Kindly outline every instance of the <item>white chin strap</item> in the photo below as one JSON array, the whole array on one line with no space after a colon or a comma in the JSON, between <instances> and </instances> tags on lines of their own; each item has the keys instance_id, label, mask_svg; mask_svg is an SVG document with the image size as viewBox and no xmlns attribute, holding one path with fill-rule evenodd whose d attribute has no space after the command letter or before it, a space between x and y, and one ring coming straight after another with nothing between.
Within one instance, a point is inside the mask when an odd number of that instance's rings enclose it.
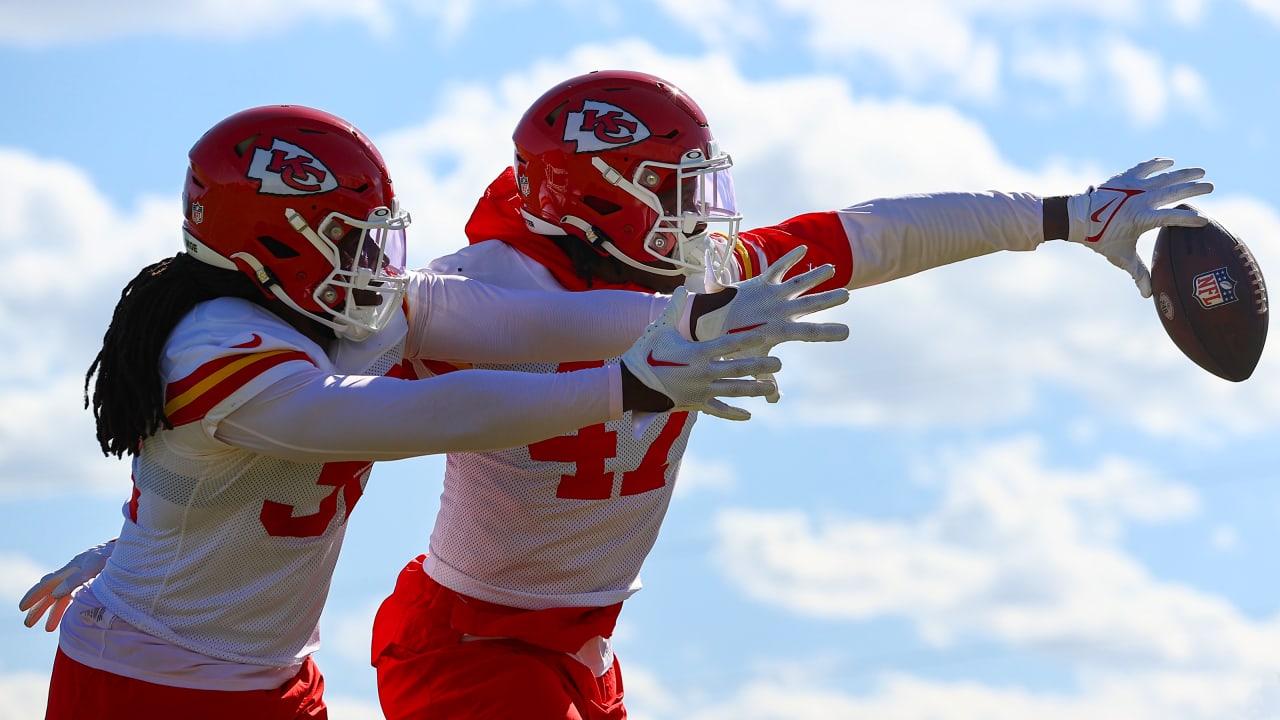
<instances>
[{"instance_id":1,"label":"white chin strap","mask_svg":"<svg viewBox=\"0 0 1280 720\"><path fill-rule=\"evenodd\" d=\"M575 227L582 231L588 242L594 246L602 249L615 259L635 269L662 276L677 276L686 274L686 270L681 267L662 268L642 263L628 256L620 250L609 240L600 238L590 224L580 218L573 216L565 216L561 218L561 222ZM668 263L673 262L665 257L655 255L654 257Z\"/></svg>"},{"instance_id":2,"label":"white chin strap","mask_svg":"<svg viewBox=\"0 0 1280 720\"><path fill-rule=\"evenodd\" d=\"M257 282L282 303L298 313L332 329L337 336L360 341L370 336L374 332L372 328L340 323L316 313L308 311L299 306L285 291L279 283L271 282L269 273L258 259L249 253L241 252L231 256L246 263L257 274ZM224 269L240 272L241 268L230 259L218 253L184 230L184 240L186 251L195 258L207 264Z\"/></svg>"}]
</instances>

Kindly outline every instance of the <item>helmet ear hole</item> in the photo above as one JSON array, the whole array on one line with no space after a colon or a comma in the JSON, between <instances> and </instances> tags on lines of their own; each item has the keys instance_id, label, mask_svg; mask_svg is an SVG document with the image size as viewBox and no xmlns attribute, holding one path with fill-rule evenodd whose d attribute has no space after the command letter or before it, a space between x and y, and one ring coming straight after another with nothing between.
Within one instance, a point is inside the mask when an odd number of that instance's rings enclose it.
<instances>
[{"instance_id":1,"label":"helmet ear hole","mask_svg":"<svg viewBox=\"0 0 1280 720\"><path fill-rule=\"evenodd\" d=\"M582 202L598 214L604 216L617 212L621 210L621 206L609 200L595 196L583 196Z\"/></svg>"},{"instance_id":2,"label":"helmet ear hole","mask_svg":"<svg viewBox=\"0 0 1280 720\"><path fill-rule=\"evenodd\" d=\"M300 256L299 252L276 238L269 236L260 236L256 239L277 259L284 259Z\"/></svg>"}]
</instances>

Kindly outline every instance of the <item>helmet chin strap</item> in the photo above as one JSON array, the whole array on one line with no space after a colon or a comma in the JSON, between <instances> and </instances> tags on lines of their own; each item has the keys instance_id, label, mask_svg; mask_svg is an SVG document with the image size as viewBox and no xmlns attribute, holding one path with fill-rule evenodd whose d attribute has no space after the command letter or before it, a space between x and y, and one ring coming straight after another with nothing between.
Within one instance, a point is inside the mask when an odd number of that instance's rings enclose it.
<instances>
[{"instance_id":1,"label":"helmet chin strap","mask_svg":"<svg viewBox=\"0 0 1280 720\"><path fill-rule=\"evenodd\" d=\"M678 266L667 268L658 267L642 263L628 256L615 246L613 242L597 233L593 226L580 218L573 216L562 216L561 222L574 227L581 231L586 239L590 244L603 250L615 259L635 269L662 276L677 276L686 274L686 270ZM656 259L672 262L666 258L655 255Z\"/></svg>"}]
</instances>

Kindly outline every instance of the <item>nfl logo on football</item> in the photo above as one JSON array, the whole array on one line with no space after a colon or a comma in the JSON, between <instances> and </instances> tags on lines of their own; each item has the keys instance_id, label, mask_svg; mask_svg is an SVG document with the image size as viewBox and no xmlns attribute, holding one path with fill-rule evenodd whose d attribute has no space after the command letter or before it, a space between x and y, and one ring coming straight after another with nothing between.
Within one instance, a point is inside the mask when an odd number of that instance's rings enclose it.
<instances>
[{"instance_id":1,"label":"nfl logo on football","mask_svg":"<svg viewBox=\"0 0 1280 720\"><path fill-rule=\"evenodd\" d=\"M1237 298L1235 290L1236 282L1230 277L1226 268L1224 267L1196 276L1193 280L1196 296L1202 306L1208 309L1234 302Z\"/></svg>"}]
</instances>

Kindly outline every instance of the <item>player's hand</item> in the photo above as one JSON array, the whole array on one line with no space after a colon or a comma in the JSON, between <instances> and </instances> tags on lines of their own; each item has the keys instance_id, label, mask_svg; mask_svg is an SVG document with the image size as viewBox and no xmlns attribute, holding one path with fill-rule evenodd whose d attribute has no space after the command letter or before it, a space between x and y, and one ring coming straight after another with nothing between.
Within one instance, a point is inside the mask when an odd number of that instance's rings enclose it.
<instances>
[{"instance_id":1,"label":"player's hand","mask_svg":"<svg viewBox=\"0 0 1280 720\"><path fill-rule=\"evenodd\" d=\"M777 372L781 367L780 359L755 354L766 338L760 329L752 329L701 342L687 339L680 330L679 323L688 301L688 292L682 287L676 290L663 314L648 327L643 335L622 357L624 388L624 409L645 411L700 411L731 420L750 419L749 411L726 404L719 397L762 397L776 390L774 381L749 377ZM653 402L654 393L659 394L658 403ZM642 386L638 393L634 380Z\"/></svg>"},{"instance_id":2,"label":"player's hand","mask_svg":"<svg viewBox=\"0 0 1280 720\"><path fill-rule=\"evenodd\" d=\"M745 328L759 328L763 334L763 347L751 349L758 354L768 355L777 344L790 341L817 342L833 342L845 340L849 334L849 327L842 323L801 322L798 318L845 303L850 297L847 289L836 289L814 294L805 294L832 277L836 271L830 264L819 266L784 281L783 277L805 256L808 247L802 245L795 248L768 267L758 276L727 286L709 296L698 296L698 301L713 300L722 293L733 293L723 305L692 318L692 338L705 340L739 332ZM776 402L781 394L776 391L767 396L768 402ZM709 281L708 291L715 289Z\"/></svg>"},{"instance_id":3,"label":"player's hand","mask_svg":"<svg viewBox=\"0 0 1280 720\"><path fill-rule=\"evenodd\" d=\"M46 611L48 615L44 629L50 633L56 629L71 600L73 591L96 577L103 569L114 548L114 539L88 549L77 555L59 570L46 575L23 596L19 603L19 611L28 611L24 623L28 627L34 627Z\"/></svg>"},{"instance_id":4,"label":"player's hand","mask_svg":"<svg viewBox=\"0 0 1280 720\"><path fill-rule=\"evenodd\" d=\"M1199 182L1206 172L1201 168L1184 168L1152 175L1173 166L1174 161L1166 158L1154 158L1139 164L1080 194L1068 197L1069 240L1088 246L1131 275L1144 298L1151 296L1151 282L1149 270L1137 253L1136 246L1139 235L1164 225L1199 227L1207 224L1207 219L1193 210L1170 207L1189 198L1210 193L1214 189L1211 182Z\"/></svg>"}]
</instances>

